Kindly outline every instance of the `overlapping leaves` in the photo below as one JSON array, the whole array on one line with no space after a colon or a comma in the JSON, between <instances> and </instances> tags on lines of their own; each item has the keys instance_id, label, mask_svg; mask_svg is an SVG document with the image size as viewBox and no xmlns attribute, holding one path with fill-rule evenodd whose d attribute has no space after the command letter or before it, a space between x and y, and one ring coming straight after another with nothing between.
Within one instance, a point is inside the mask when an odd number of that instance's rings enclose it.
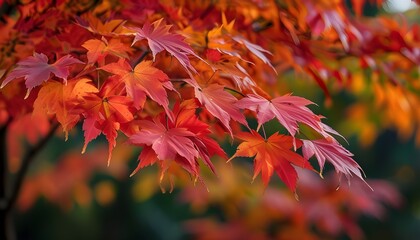
<instances>
[{"instance_id":1,"label":"overlapping leaves","mask_svg":"<svg viewBox=\"0 0 420 240\"><path fill-rule=\"evenodd\" d=\"M151 15L130 19L100 19L91 15L80 17L57 30L58 37L35 46L47 53L46 46L65 51L57 61L50 59L41 51L35 52L33 56L17 62L16 66L0 72L6 72L2 87L19 78L24 78L28 94L33 88L40 87L33 107L36 113L48 114L59 122L66 133L81 121L85 139L83 152L91 141L103 133L109 143L108 164L119 134L123 132L131 144L141 147L138 166L133 174L145 166L159 164L163 175L176 163L196 178L200 177L199 165L200 161L216 172L210 159L215 155L227 157L215 138L221 141L226 133L234 140L241 140L234 157L254 157L254 179L261 173L264 183L268 184L274 171L293 192L296 188L298 176L295 167L314 170L307 160L314 156L318 159L321 174L327 160L345 177L355 176L362 179L362 172L350 153L332 137L338 133L320 121L322 117L313 113L308 107L312 102L302 97L287 95L271 98L278 91L271 89L270 81L276 80L275 72L293 67L308 72L327 91L325 80L332 76L342 76L320 60L309 41L322 39L326 42L341 42L341 49L369 60L373 54L367 50L362 53L354 51L356 38L368 40L370 45L388 36L384 34L372 39L365 35L342 17L341 4L322 2L305 1L305 7L300 3L292 4L289 13L282 8L279 14L264 14L258 17L258 21L266 21L274 25L266 34L254 35L266 29L258 27L254 15L241 11L242 17L236 21L230 12L216 15L210 7L208 14L214 19L221 20L221 24L208 23L201 18L187 27L184 20L177 23L174 19L187 19L192 16L185 15L182 11L175 14L164 7L160 10L176 18L165 20L156 8L149 9ZM277 120L286 131L286 135L277 132L265 138L258 133L268 121ZM401 39L399 46L389 47L385 43L380 46L390 51L405 51L405 55L412 61L416 61L416 51ZM316 12L301 16L292 8L301 7L305 11L312 5ZM306 138L301 133L302 124L313 132L318 138ZM255 117L258 123L257 130L251 130L245 117ZM70 32L77 28L81 38L72 38ZM180 63L183 68L172 68L173 59ZM372 66L381 66L384 71L388 68L373 61ZM249 3L253 12L260 7ZM132 16L129 11L123 14L115 16ZM325 12L319 11L320 6L328 8ZM20 26L21 30L29 33L26 27ZM256 31L240 32L251 28ZM307 33L312 26L311 36ZM240 132L246 129L251 133ZM48 22L51 27L56 23Z\"/></svg>"}]
</instances>

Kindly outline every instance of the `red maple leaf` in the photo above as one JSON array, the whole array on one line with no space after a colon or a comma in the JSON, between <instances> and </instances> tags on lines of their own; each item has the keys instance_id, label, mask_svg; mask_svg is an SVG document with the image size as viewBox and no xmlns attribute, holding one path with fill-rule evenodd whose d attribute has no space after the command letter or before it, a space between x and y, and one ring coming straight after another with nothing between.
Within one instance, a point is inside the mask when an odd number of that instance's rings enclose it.
<instances>
[{"instance_id":1,"label":"red maple leaf","mask_svg":"<svg viewBox=\"0 0 420 240\"><path fill-rule=\"evenodd\" d=\"M298 123L300 122L306 124L319 132L323 132L322 124L319 116L316 115L308 108L306 106L313 103L305 98L288 95L281 96L270 100L255 94L251 94L235 103L239 108L244 109L246 108L256 112L259 126L274 118L277 118L280 123L286 128L289 133L293 136L298 132Z\"/></svg>"},{"instance_id":2,"label":"red maple leaf","mask_svg":"<svg viewBox=\"0 0 420 240\"><path fill-rule=\"evenodd\" d=\"M125 83L125 88L128 96L133 99L134 106L138 109L142 108L146 100L146 96L150 97L154 101L161 105L165 110L168 116L172 118L172 113L168 107L169 102L166 89L175 90L167 75L162 71L152 66L152 61L141 61L133 70L126 60L121 59L116 63L112 63L100 68L116 75Z\"/></svg>"},{"instance_id":3,"label":"red maple leaf","mask_svg":"<svg viewBox=\"0 0 420 240\"><path fill-rule=\"evenodd\" d=\"M148 22L145 23L142 28L133 27L129 29L135 30L133 44L146 38L153 55L153 60L155 60L156 54L164 50L168 51L172 55L173 55L188 72L196 73L196 71L190 62L188 56L189 54L201 59L184 40L185 38L179 34L173 33L169 31L172 26L164 24L163 19L161 19L156 21L151 24Z\"/></svg>"},{"instance_id":4,"label":"red maple leaf","mask_svg":"<svg viewBox=\"0 0 420 240\"><path fill-rule=\"evenodd\" d=\"M132 106L132 101L129 97L118 95L123 89L121 82L117 77L110 77L105 82L98 94L89 94L83 98L84 103L80 105L84 112L85 119L83 125L85 143L82 152L84 152L89 142L97 137L101 132L105 135L109 143L109 147L108 166L112 155L112 151L116 144L117 131L120 129L120 124L131 122L134 118L133 114L134 110Z\"/></svg>"},{"instance_id":5,"label":"red maple leaf","mask_svg":"<svg viewBox=\"0 0 420 240\"><path fill-rule=\"evenodd\" d=\"M133 172L132 175L145 166L158 162L162 168L162 175L166 170L167 166L174 161L179 164L191 174L198 178L198 158L201 158L208 167L214 172L214 167L210 160L210 157L217 154L225 158L227 156L216 142L207 135L211 132L208 125L202 122L196 117L195 113L197 106L191 99L178 104L174 108L174 115L177 117L173 123L162 114L160 118L153 121L143 120L139 121L140 131L134 134L130 138L130 142L136 145L144 146L142 152L139 156L140 161L137 167Z\"/></svg>"},{"instance_id":6,"label":"red maple leaf","mask_svg":"<svg viewBox=\"0 0 420 240\"><path fill-rule=\"evenodd\" d=\"M65 84L67 82L67 78L69 75L69 66L76 63L84 63L79 60L69 55L66 55L57 60L55 63L49 64L48 59L46 55L42 53L34 53L34 55L27 58L18 62L17 67L10 72L7 77L3 82L0 88L2 88L11 81L17 78L24 77L26 86L28 90L25 98L29 96L30 91L35 87L50 79L52 73L57 77L63 79Z\"/></svg>"},{"instance_id":7,"label":"red maple leaf","mask_svg":"<svg viewBox=\"0 0 420 240\"><path fill-rule=\"evenodd\" d=\"M216 155L216 154L226 159L227 158L226 153L222 150L217 142L208 136L211 132L209 128L209 125L199 120L196 113L198 106L194 100L186 100L180 104L176 104L173 111L176 116L176 119L173 126L177 127L183 127L196 134L196 138L192 140L196 143L200 156L209 167L213 168L210 160L210 156ZM170 123L169 126L172 126Z\"/></svg>"},{"instance_id":8,"label":"red maple leaf","mask_svg":"<svg viewBox=\"0 0 420 240\"><path fill-rule=\"evenodd\" d=\"M294 143L294 139L290 136L283 135L276 133L272 135L267 139L265 139L253 130L252 133L241 133L235 136L243 141L238 147L236 153L228 161L236 157L254 157L254 173L253 180L261 171L263 183L267 186L274 170L280 178L291 190L295 191L297 179L297 173L292 164L299 167L312 170L313 169L309 162L301 156L292 150ZM300 148L301 141L298 142Z\"/></svg>"}]
</instances>

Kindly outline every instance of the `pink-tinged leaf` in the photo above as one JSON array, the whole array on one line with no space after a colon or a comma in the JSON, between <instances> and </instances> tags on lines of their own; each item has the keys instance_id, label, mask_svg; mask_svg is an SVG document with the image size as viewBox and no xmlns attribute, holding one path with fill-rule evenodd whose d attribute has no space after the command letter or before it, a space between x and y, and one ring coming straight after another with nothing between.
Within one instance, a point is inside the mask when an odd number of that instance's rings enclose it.
<instances>
[{"instance_id":1,"label":"pink-tinged leaf","mask_svg":"<svg viewBox=\"0 0 420 240\"><path fill-rule=\"evenodd\" d=\"M48 64L48 59L46 55L42 53L34 53L34 55L22 60L17 63L17 67L10 72L7 77L3 82L0 88L2 88L11 81L17 78L24 77L26 81L25 80L25 84L28 90L26 97L27 97L32 89L37 86L50 79L51 73L52 73L57 77L63 79L65 84L67 82L67 78L69 75L69 66L78 63L82 64L83 62L69 55L65 55L52 64Z\"/></svg>"},{"instance_id":2,"label":"pink-tinged leaf","mask_svg":"<svg viewBox=\"0 0 420 240\"><path fill-rule=\"evenodd\" d=\"M195 143L196 147L199 152L200 157L209 168L215 173L215 170L213 165L210 160L210 157L217 154L218 155L225 159L227 159L226 153L221 148L217 142L208 136L211 132L208 125L204 122L200 121L195 113L198 107L196 101L191 99L191 100L184 101L180 104L176 104L174 107L174 113L177 117L174 125L179 128L185 128L189 131L195 134L195 138L189 138Z\"/></svg>"},{"instance_id":3,"label":"pink-tinged leaf","mask_svg":"<svg viewBox=\"0 0 420 240\"><path fill-rule=\"evenodd\" d=\"M322 136L328 140L332 140L335 141L335 139L329 134L333 134L340 137L345 141L348 143L345 137L343 136L335 130L329 126L323 123L321 123L321 125L324 131L322 132L320 132Z\"/></svg>"},{"instance_id":4,"label":"pink-tinged leaf","mask_svg":"<svg viewBox=\"0 0 420 240\"><path fill-rule=\"evenodd\" d=\"M263 124L276 117L280 123L286 128L289 133L293 136L298 132L298 123L301 122L320 132L323 131L320 119L320 117L316 115L308 108L306 106L313 103L305 98L288 95L281 96L271 100L268 100L258 95L250 94L238 101L235 105L242 109L249 109L256 112L259 125L258 128Z\"/></svg>"},{"instance_id":5,"label":"pink-tinged leaf","mask_svg":"<svg viewBox=\"0 0 420 240\"><path fill-rule=\"evenodd\" d=\"M161 105L165 110L169 117L172 119L172 112L168 109L169 102L166 90L175 90L167 75L162 71L152 66L152 61L141 61L133 70L126 60L121 60L116 63L112 63L104 66L101 69L119 76L125 84L126 91L128 96L133 99L134 106L138 109L142 108L146 100L146 96L150 97L154 101Z\"/></svg>"},{"instance_id":6,"label":"pink-tinged leaf","mask_svg":"<svg viewBox=\"0 0 420 240\"><path fill-rule=\"evenodd\" d=\"M151 146L157 155L158 159L163 160L174 160L177 155L186 158L192 165L196 163L194 159L198 157L199 153L195 147L194 143L188 138L196 136L191 132L183 128L174 128L168 129L162 124L158 122L142 121L141 122L142 129L138 132L130 137L130 141L134 144L142 145Z\"/></svg>"},{"instance_id":7,"label":"pink-tinged leaf","mask_svg":"<svg viewBox=\"0 0 420 240\"><path fill-rule=\"evenodd\" d=\"M232 129L229 124L230 120L232 119L246 126L248 126L245 118L238 108L235 104L238 100L233 96L225 91L223 86L214 84L204 88L195 87L195 96L200 102L214 117L218 118L221 122L228 130L233 137Z\"/></svg>"},{"instance_id":8,"label":"pink-tinged leaf","mask_svg":"<svg viewBox=\"0 0 420 240\"><path fill-rule=\"evenodd\" d=\"M350 181L350 176L355 175L362 180L363 180L362 172L361 168L352 158L353 154L340 145L337 141L328 141L325 139L320 139L316 140L303 140L302 150L304 158L309 160L314 155L318 161L320 168L321 175L326 161L330 162L338 173L344 174L346 178Z\"/></svg>"},{"instance_id":9,"label":"pink-tinged leaf","mask_svg":"<svg viewBox=\"0 0 420 240\"><path fill-rule=\"evenodd\" d=\"M197 73L196 71L189 61L188 55L192 55L198 58L200 58L184 40L185 39L182 35L170 32L171 25L166 25L162 19L156 21L151 24L147 22L144 24L142 28L129 28L135 31L134 36L133 44L146 38L153 55L153 60L155 60L156 54L164 50L165 50L175 57L185 69L189 72Z\"/></svg>"},{"instance_id":10,"label":"pink-tinged leaf","mask_svg":"<svg viewBox=\"0 0 420 240\"><path fill-rule=\"evenodd\" d=\"M344 50L347 51L349 50L349 43L348 36L345 30L347 26L338 12L332 10L330 11L326 11L321 14L322 17L325 23L325 26L327 29L331 27L336 31L342 43Z\"/></svg>"},{"instance_id":11,"label":"pink-tinged leaf","mask_svg":"<svg viewBox=\"0 0 420 240\"><path fill-rule=\"evenodd\" d=\"M215 173L214 167L209 158L216 154L226 159L226 155L217 142L207 136L211 133L208 125L200 121L195 114L197 107L196 100L191 99L175 104L173 113L176 117L174 121L169 121L163 113L154 122L145 120L139 121L140 131L134 134L130 138L130 142L144 147L139 157L140 162L137 168L133 171L132 175L145 166L153 164L157 161L162 171L162 178L172 161L175 162L195 177L198 177L198 159L201 158L205 164Z\"/></svg>"},{"instance_id":12,"label":"pink-tinged leaf","mask_svg":"<svg viewBox=\"0 0 420 240\"><path fill-rule=\"evenodd\" d=\"M244 38L242 37L237 36L232 38L237 42L242 44L250 51L261 60L266 64L268 65L277 73L276 69L274 67L271 63L269 59L267 58L265 54L273 55L270 52L258 45L250 42Z\"/></svg>"}]
</instances>

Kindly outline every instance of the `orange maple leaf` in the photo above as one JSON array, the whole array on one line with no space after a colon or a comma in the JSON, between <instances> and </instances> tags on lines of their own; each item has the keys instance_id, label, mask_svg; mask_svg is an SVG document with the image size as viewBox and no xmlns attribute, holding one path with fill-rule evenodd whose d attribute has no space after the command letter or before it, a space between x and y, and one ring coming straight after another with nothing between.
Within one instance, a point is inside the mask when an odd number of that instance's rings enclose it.
<instances>
[{"instance_id":1,"label":"orange maple leaf","mask_svg":"<svg viewBox=\"0 0 420 240\"><path fill-rule=\"evenodd\" d=\"M69 130L80 120L80 111L75 111L76 106L82 101L82 98L90 93L94 93L99 92L97 88L91 84L91 80L86 78L76 79L69 80L67 85L57 81L50 81L43 85L38 94L38 96L34 103L34 110L33 114L45 115L45 113L50 114L55 114L57 121L61 124L67 140Z\"/></svg>"},{"instance_id":2,"label":"orange maple leaf","mask_svg":"<svg viewBox=\"0 0 420 240\"><path fill-rule=\"evenodd\" d=\"M124 32L124 28L123 27L126 21L121 19L115 19L102 23L102 21L96 17L92 15L87 15L86 19L77 16L75 19L77 24L82 27L93 33L99 34L103 36L112 36L116 34L122 33Z\"/></svg>"},{"instance_id":3,"label":"orange maple leaf","mask_svg":"<svg viewBox=\"0 0 420 240\"><path fill-rule=\"evenodd\" d=\"M97 39L91 39L86 41L82 46L88 50L87 55L88 63L103 62L106 56L110 54L118 57L125 58L129 59L128 53L132 50L128 46L124 45L119 39L112 39L109 41L105 38L103 36L101 40Z\"/></svg>"},{"instance_id":4,"label":"orange maple leaf","mask_svg":"<svg viewBox=\"0 0 420 240\"><path fill-rule=\"evenodd\" d=\"M254 180L261 171L263 183L267 186L274 170L280 178L291 190L295 191L297 179L298 178L297 173L293 165L303 168L313 170L313 168L308 161L298 154L289 149L293 149L294 141L293 137L275 133L266 140L255 131L251 133L241 133L235 136L243 141L238 147L236 153L227 161L229 161L236 157L254 157L254 174L253 178ZM301 147L301 142L297 141L297 147Z\"/></svg>"}]
</instances>

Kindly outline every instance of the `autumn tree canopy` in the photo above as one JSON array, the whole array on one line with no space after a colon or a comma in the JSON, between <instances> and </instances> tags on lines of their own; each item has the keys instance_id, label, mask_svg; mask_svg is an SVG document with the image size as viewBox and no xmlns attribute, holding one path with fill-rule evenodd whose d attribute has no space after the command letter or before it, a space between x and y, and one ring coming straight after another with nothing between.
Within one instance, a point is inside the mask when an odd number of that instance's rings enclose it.
<instances>
[{"instance_id":1,"label":"autumn tree canopy","mask_svg":"<svg viewBox=\"0 0 420 240\"><path fill-rule=\"evenodd\" d=\"M213 158L221 158L233 165L239 164L241 156L252 158L254 163L253 178L261 177L264 184L268 185L273 174L277 175L293 193L299 185L297 168L309 170L323 177L324 165L330 164L338 175L350 183L353 177L364 179L363 171L346 148L346 140L342 135L325 123L325 118L315 105L335 103L330 93L342 89L361 100L350 110L361 114L351 114L348 121L368 123L345 134L362 134L366 145L373 140L380 128L395 127L403 137L415 132L420 143L420 131L416 128L420 120L419 100L420 30L418 24L410 25L402 19L385 16L370 18L364 14L367 6L378 9L383 1L354 0L350 1L287 0L267 1L136 1L132 0L112 1L21 1L1 0L0 71L1 82L0 103L0 122L6 142L2 143L3 159L11 173L19 173L25 165L23 158L26 145L35 145L60 128L66 141L72 141L71 133L77 124L82 126L85 141L81 153L90 152L89 144L102 134L108 142L108 156L103 159L103 164L113 165L112 151L116 145L128 143L132 148L140 151L137 168L132 169L131 177L149 165L159 165L161 182L168 176L177 176L180 169L187 171L194 181L206 182L201 176L202 164L216 174L222 166L213 164ZM294 82L315 82L325 94L325 102L314 103L303 96L297 96L292 89L284 85L283 76L295 73ZM225 141L238 146L234 155L228 155L221 146ZM276 122L278 127L273 133L265 130L269 122ZM14 200L2 195L10 208Z\"/></svg>"}]
</instances>

